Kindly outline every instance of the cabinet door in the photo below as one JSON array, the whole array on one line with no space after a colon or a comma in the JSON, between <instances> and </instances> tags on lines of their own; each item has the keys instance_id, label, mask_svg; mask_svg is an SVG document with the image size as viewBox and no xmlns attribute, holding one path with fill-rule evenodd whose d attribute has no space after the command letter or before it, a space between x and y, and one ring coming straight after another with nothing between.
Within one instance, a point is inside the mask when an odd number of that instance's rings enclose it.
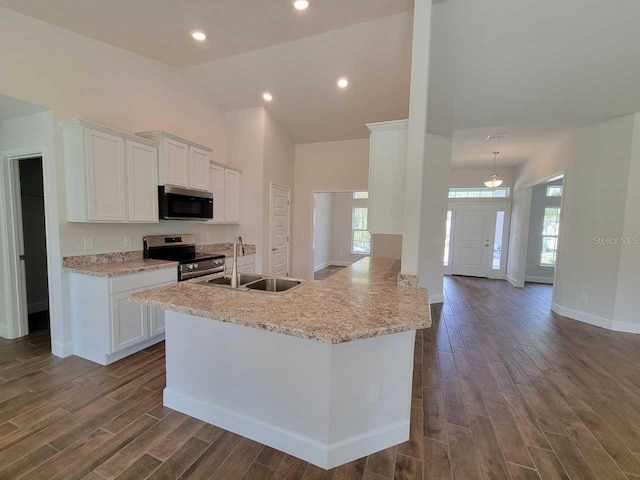
<instances>
[{"instance_id":1,"label":"cabinet door","mask_svg":"<svg viewBox=\"0 0 640 480\"><path fill-rule=\"evenodd\" d=\"M165 137L163 144L164 180L165 185L166 184L187 188L189 187L189 158L190 154L188 145Z\"/></svg>"},{"instance_id":2,"label":"cabinet door","mask_svg":"<svg viewBox=\"0 0 640 480\"><path fill-rule=\"evenodd\" d=\"M158 184L157 180L158 174L158 153L157 148L144 144L127 141L127 165L128 173L127 177L128 195L128 221L136 223L158 223Z\"/></svg>"},{"instance_id":3,"label":"cabinet door","mask_svg":"<svg viewBox=\"0 0 640 480\"><path fill-rule=\"evenodd\" d=\"M164 333L165 329L165 310L160 308L154 307L149 307L149 320L150 330L149 337L153 337L160 334Z\"/></svg>"},{"instance_id":4,"label":"cabinet door","mask_svg":"<svg viewBox=\"0 0 640 480\"><path fill-rule=\"evenodd\" d=\"M133 292L127 291L112 295L111 300L112 342L111 353L130 347L149 338L148 318L149 316L149 307L145 305L128 301L128 297Z\"/></svg>"},{"instance_id":5,"label":"cabinet door","mask_svg":"<svg viewBox=\"0 0 640 480\"><path fill-rule=\"evenodd\" d=\"M210 165L208 152L194 147L190 147L190 188L198 190L210 191L210 173L209 171Z\"/></svg>"},{"instance_id":6,"label":"cabinet door","mask_svg":"<svg viewBox=\"0 0 640 480\"><path fill-rule=\"evenodd\" d=\"M91 221L126 222L126 191L125 166L124 139L108 134L90 129L86 129L85 139L86 143L87 201L87 219Z\"/></svg>"},{"instance_id":7,"label":"cabinet door","mask_svg":"<svg viewBox=\"0 0 640 480\"><path fill-rule=\"evenodd\" d=\"M213 195L213 208L214 214L212 222L215 223L224 223L225 217L225 168L217 165L210 165L210 179L211 191Z\"/></svg>"},{"instance_id":8,"label":"cabinet door","mask_svg":"<svg viewBox=\"0 0 640 480\"><path fill-rule=\"evenodd\" d=\"M225 169L225 223L240 223L240 172L233 170Z\"/></svg>"}]
</instances>

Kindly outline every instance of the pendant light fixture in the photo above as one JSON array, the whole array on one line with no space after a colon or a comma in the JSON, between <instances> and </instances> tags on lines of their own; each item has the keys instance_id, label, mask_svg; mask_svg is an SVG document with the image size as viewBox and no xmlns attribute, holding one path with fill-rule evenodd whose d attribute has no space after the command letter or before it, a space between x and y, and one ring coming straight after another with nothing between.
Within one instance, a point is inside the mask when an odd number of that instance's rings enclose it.
<instances>
[{"instance_id":1,"label":"pendant light fixture","mask_svg":"<svg viewBox=\"0 0 640 480\"><path fill-rule=\"evenodd\" d=\"M498 178L496 172L496 167L497 155L501 152L493 152L494 154L494 163L493 172L490 176L490 179L484 183L487 187L492 188L496 188L502 185L503 181L499 179Z\"/></svg>"}]
</instances>

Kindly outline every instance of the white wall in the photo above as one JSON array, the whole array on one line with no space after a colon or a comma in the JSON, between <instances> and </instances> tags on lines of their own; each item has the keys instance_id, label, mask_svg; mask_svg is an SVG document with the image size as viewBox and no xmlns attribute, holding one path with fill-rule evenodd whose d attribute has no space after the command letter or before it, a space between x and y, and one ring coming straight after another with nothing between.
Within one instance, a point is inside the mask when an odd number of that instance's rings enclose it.
<instances>
[{"instance_id":1,"label":"white wall","mask_svg":"<svg viewBox=\"0 0 640 480\"><path fill-rule=\"evenodd\" d=\"M449 188L461 188L484 187L484 182L489 179L490 175L494 172L492 168L481 168L477 169L451 169L449 173ZM498 175L499 179L503 180L503 186L508 187L512 187L514 183L516 168L497 168L496 171Z\"/></svg>"},{"instance_id":2,"label":"white wall","mask_svg":"<svg viewBox=\"0 0 640 480\"><path fill-rule=\"evenodd\" d=\"M448 177L451 158L452 138L427 133L426 138L425 164L423 184L418 263L419 286L429 289L429 296L431 303L438 303L443 301L443 264L446 217L448 205ZM403 242L403 262L405 245Z\"/></svg>"},{"instance_id":3,"label":"white wall","mask_svg":"<svg viewBox=\"0 0 640 480\"><path fill-rule=\"evenodd\" d=\"M555 181L538 184L532 188L531 206L530 215L527 247L526 274L525 280L531 282L552 283L556 267L540 266L540 257L542 246L542 234L545 208L550 207L560 207L562 202L562 197L548 197L546 194L548 185L563 185L563 178Z\"/></svg>"},{"instance_id":4,"label":"white wall","mask_svg":"<svg viewBox=\"0 0 640 480\"><path fill-rule=\"evenodd\" d=\"M313 192L348 191L368 191L369 138L354 140L295 145L295 186L293 207L292 262L292 276L305 279L313 278L312 226L313 208Z\"/></svg>"},{"instance_id":5,"label":"white wall","mask_svg":"<svg viewBox=\"0 0 640 480\"><path fill-rule=\"evenodd\" d=\"M314 196L313 227L313 244L314 272L327 266L332 259L331 254L332 226L332 211L333 201L331 193L316 193Z\"/></svg>"},{"instance_id":6,"label":"white wall","mask_svg":"<svg viewBox=\"0 0 640 480\"><path fill-rule=\"evenodd\" d=\"M510 281L517 283L524 279L531 190L530 186L566 170L560 240L554 294L554 310L562 315L612 329L640 332L640 323L634 308L639 284L634 266L640 262L640 249L633 245L623 246L620 240L605 245L594 240L600 238L620 239L627 232L633 236L637 225L637 178L639 116L631 115L610 120L578 130L535 158L529 160L518 169L514 194L509 272Z\"/></svg>"},{"instance_id":7,"label":"white wall","mask_svg":"<svg viewBox=\"0 0 640 480\"><path fill-rule=\"evenodd\" d=\"M288 134L272 116L265 109L264 120L264 165L263 228L264 250L268 251L270 239L270 228L271 220L270 216L271 186L273 184L286 188L292 191L294 186L295 147ZM269 255L265 254L263 258L263 272L269 272ZM293 199L293 192L291 198Z\"/></svg>"}]
</instances>

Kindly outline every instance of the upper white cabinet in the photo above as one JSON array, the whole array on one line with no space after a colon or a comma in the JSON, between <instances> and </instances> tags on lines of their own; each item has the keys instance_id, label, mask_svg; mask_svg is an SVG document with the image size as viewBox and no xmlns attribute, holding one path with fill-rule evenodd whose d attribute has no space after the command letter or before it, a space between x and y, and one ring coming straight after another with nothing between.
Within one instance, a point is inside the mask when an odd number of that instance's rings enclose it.
<instances>
[{"instance_id":1,"label":"upper white cabinet","mask_svg":"<svg viewBox=\"0 0 640 480\"><path fill-rule=\"evenodd\" d=\"M405 170L407 150L407 140L408 120L377 123L367 125L370 131L369 190L369 232L377 234L402 234L402 213L404 209L404 198Z\"/></svg>"},{"instance_id":2,"label":"upper white cabinet","mask_svg":"<svg viewBox=\"0 0 640 480\"><path fill-rule=\"evenodd\" d=\"M232 169L225 168L225 223L240 223L240 197L241 193L240 172ZM215 208L215 202L214 204L214 210Z\"/></svg>"},{"instance_id":3,"label":"upper white cabinet","mask_svg":"<svg viewBox=\"0 0 640 480\"><path fill-rule=\"evenodd\" d=\"M162 131L137 133L138 136L153 140L160 144L160 155L158 181L158 185L170 185L202 191L211 191L209 180L209 155L212 149Z\"/></svg>"},{"instance_id":4,"label":"upper white cabinet","mask_svg":"<svg viewBox=\"0 0 640 480\"><path fill-rule=\"evenodd\" d=\"M157 164L158 152L157 145L153 142L82 120L71 120L60 123L63 133L67 210L67 221L73 222L134 223L157 223Z\"/></svg>"},{"instance_id":5,"label":"upper white cabinet","mask_svg":"<svg viewBox=\"0 0 640 480\"><path fill-rule=\"evenodd\" d=\"M210 168L210 184L213 197L213 209L214 215L211 223L225 223L225 167L211 163Z\"/></svg>"},{"instance_id":6,"label":"upper white cabinet","mask_svg":"<svg viewBox=\"0 0 640 480\"><path fill-rule=\"evenodd\" d=\"M214 219L208 223L220 223L235 224L240 222L241 173L236 169L221 165L212 163L209 168L210 172L210 182L213 199Z\"/></svg>"}]
</instances>

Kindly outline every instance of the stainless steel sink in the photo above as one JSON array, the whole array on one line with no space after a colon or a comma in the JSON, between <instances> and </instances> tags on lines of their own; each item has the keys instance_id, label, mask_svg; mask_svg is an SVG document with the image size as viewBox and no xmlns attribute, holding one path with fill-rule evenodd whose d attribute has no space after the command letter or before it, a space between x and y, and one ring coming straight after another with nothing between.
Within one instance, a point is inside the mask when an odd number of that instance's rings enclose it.
<instances>
[{"instance_id":1,"label":"stainless steel sink","mask_svg":"<svg viewBox=\"0 0 640 480\"><path fill-rule=\"evenodd\" d=\"M263 278L261 280L245 285L245 289L269 292L285 292L301 285L302 281L286 279L284 278Z\"/></svg>"},{"instance_id":2,"label":"stainless steel sink","mask_svg":"<svg viewBox=\"0 0 640 480\"><path fill-rule=\"evenodd\" d=\"M218 278L212 279L204 282L200 282L200 284L207 285L226 286L231 287L231 276L224 276ZM239 285L244 285L263 279L263 277L259 275L251 274L239 274Z\"/></svg>"}]
</instances>

